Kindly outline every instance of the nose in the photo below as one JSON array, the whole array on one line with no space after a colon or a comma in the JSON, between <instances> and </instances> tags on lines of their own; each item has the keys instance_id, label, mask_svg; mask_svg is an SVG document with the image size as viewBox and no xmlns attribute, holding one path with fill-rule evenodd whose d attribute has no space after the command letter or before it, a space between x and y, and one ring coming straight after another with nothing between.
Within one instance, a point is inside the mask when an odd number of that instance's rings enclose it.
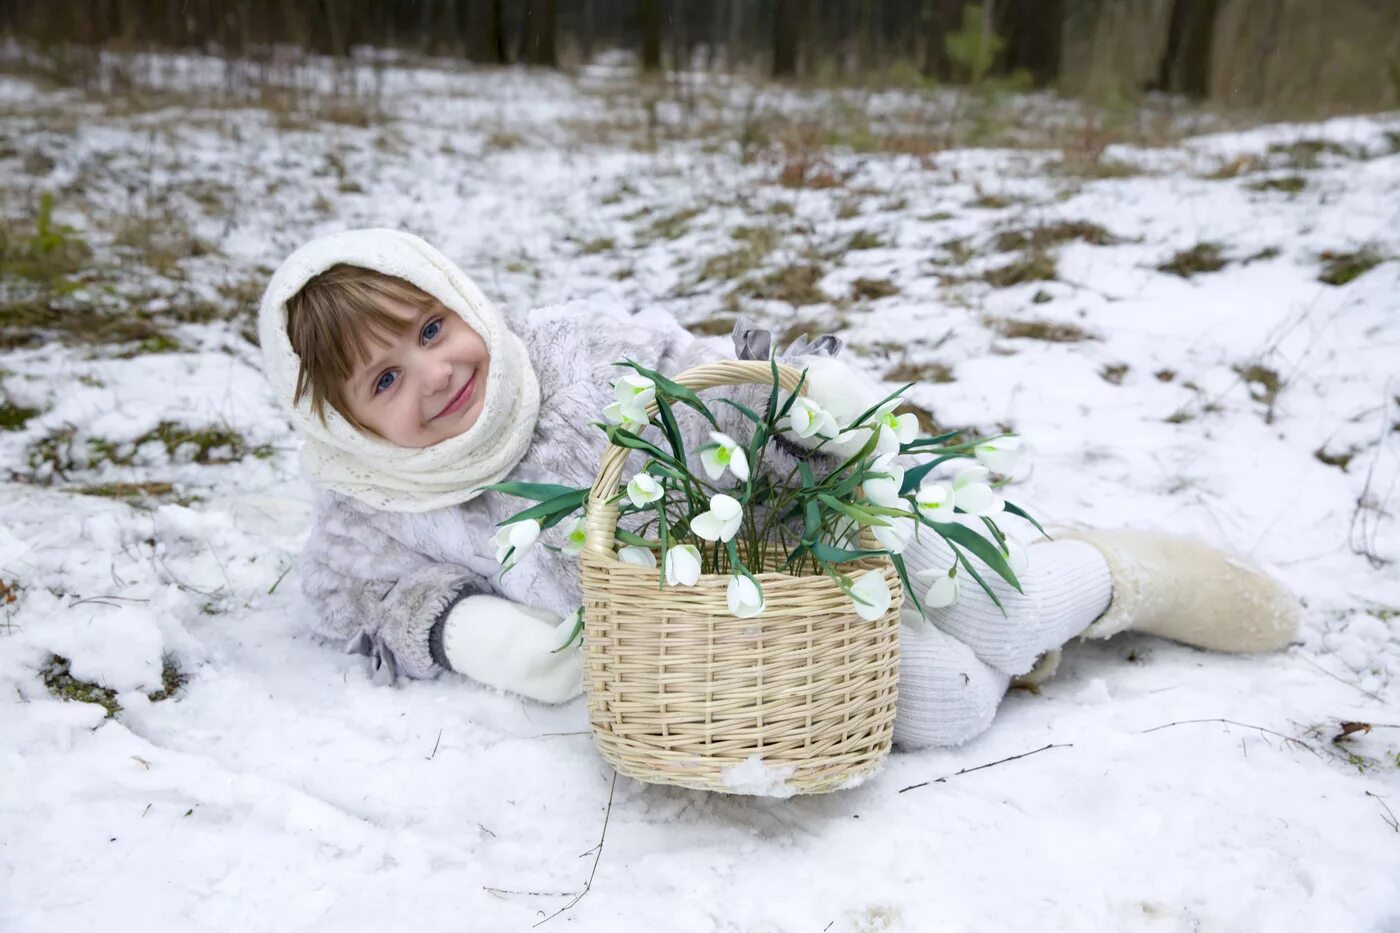
<instances>
[{"instance_id":1,"label":"nose","mask_svg":"<svg viewBox=\"0 0 1400 933\"><path fill-rule=\"evenodd\" d=\"M444 360L430 361L425 365L423 384L424 395L430 396L438 393L449 387L451 382L452 367L450 362Z\"/></svg>"}]
</instances>

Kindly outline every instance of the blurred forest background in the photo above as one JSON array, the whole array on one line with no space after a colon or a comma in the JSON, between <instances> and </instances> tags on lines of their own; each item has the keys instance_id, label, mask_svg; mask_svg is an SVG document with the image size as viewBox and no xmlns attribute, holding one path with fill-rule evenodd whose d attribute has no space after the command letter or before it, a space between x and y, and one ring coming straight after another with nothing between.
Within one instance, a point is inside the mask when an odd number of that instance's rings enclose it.
<instances>
[{"instance_id":1,"label":"blurred forest background","mask_svg":"<svg viewBox=\"0 0 1400 933\"><path fill-rule=\"evenodd\" d=\"M958 0L336 0L93 0L77 3L0 0L0 32L9 38L1 63L48 67L64 83L110 85L100 50L196 49L235 58L274 62L303 50L349 59L373 48L464 58L477 63L576 68L610 49L632 50L643 72L673 70L741 72L809 82L874 85L996 84L1007 89L1049 88L1102 101L1133 100L1145 92L1162 91L1275 116L1303 117L1400 106L1400 3L1395 0L987 0L977 5Z\"/></svg>"}]
</instances>

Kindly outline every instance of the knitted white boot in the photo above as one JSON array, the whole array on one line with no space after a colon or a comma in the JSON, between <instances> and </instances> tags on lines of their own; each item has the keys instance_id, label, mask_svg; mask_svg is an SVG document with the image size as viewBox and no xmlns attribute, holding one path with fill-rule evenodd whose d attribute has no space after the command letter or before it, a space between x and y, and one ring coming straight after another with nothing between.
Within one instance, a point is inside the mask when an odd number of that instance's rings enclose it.
<instances>
[{"instance_id":1,"label":"knitted white boot","mask_svg":"<svg viewBox=\"0 0 1400 933\"><path fill-rule=\"evenodd\" d=\"M1298 600L1273 578L1244 560L1200 542L1154 532L1138 531L1062 530L1057 536L1087 542L1102 552L1112 575L1112 600L1106 613L1085 630L1084 636L1105 638L1122 631L1142 632L1217 651L1243 653L1269 651L1286 646L1298 633L1300 614Z\"/></svg>"}]
</instances>

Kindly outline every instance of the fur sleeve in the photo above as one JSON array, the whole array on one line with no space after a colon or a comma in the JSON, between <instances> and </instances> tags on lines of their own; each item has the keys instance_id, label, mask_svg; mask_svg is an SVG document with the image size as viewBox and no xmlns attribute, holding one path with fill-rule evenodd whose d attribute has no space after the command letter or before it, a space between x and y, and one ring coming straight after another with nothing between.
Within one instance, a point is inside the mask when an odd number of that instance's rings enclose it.
<instances>
[{"instance_id":1,"label":"fur sleeve","mask_svg":"<svg viewBox=\"0 0 1400 933\"><path fill-rule=\"evenodd\" d=\"M319 494L313 528L302 553L300 563L302 588L315 610L310 626L322 637L351 647L362 635L389 648L401 674L414 678L433 677L441 668L432 651L433 627L457 601L468 595L491 592L488 581L460 565L436 561L395 540L349 506L340 496Z\"/></svg>"}]
</instances>

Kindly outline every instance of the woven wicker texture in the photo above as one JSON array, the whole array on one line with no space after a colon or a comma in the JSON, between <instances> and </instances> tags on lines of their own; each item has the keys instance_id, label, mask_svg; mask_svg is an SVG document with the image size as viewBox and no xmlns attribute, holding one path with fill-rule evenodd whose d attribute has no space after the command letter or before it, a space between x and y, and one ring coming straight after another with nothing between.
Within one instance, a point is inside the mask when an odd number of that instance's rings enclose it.
<instances>
[{"instance_id":1,"label":"woven wicker texture","mask_svg":"<svg viewBox=\"0 0 1400 933\"><path fill-rule=\"evenodd\" d=\"M904 598L897 573L887 559L868 559L842 566L849 573L871 568L884 574L893 598L887 613L872 623L859 618L849 597L826 576L757 572L765 597L765 611L751 619L735 618L726 603L729 574L703 574L695 587L658 586L658 571L618 561L613 552L618 506L607 502L617 492L629 450L613 446L607 450L587 504L587 536L581 562L584 613L585 681L592 734L603 757L620 773L645 781L721 792L818 793L853 785L876 771L890 748L897 697L899 612ZM722 385L772 382L769 363L724 362L688 370L674 380L695 391ZM780 384L790 392L797 386L801 371L779 365ZM755 790L755 773L773 780L772 786Z\"/></svg>"}]
</instances>

